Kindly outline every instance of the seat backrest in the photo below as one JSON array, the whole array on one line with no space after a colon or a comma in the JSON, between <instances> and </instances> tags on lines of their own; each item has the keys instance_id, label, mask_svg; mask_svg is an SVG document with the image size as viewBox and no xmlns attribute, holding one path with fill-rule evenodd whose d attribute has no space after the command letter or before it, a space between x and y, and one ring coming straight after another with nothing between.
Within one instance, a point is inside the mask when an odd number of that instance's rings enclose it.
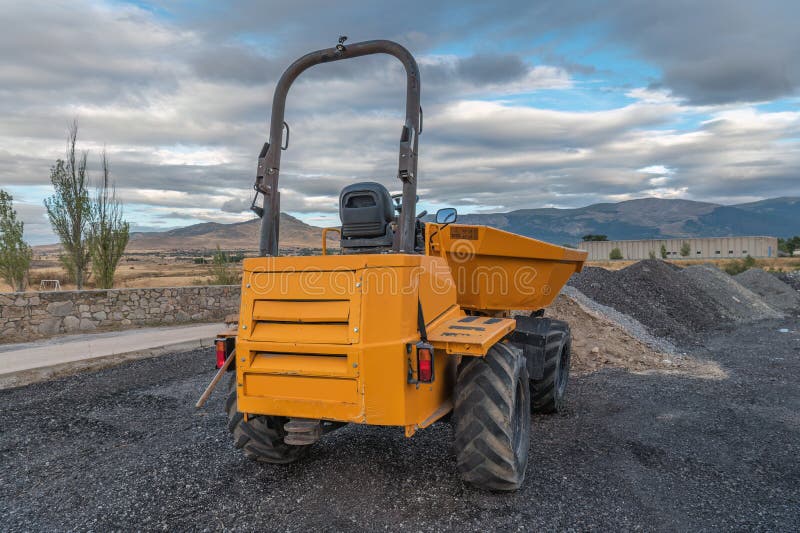
<instances>
[{"instance_id":1,"label":"seat backrest","mask_svg":"<svg viewBox=\"0 0 800 533\"><path fill-rule=\"evenodd\" d=\"M339 212L342 225L342 232L343 246L345 239L369 239L387 236L388 225L394 220L394 208L390 193L382 184L374 182L363 182L350 185L344 188L340 194L339 207Z\"/></svg>"}]
</instances>

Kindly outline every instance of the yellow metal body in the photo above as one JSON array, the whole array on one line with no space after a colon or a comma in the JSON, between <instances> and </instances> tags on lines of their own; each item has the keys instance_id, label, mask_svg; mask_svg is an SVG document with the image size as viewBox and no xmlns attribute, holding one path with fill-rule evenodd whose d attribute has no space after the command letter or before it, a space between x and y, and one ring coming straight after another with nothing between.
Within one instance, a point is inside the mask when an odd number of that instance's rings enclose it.
<instances>
[{"instance_id":1,"label":"yellow metal body","mask_svg":"<svg viewBox=\"0 0 800 533\"><path fill-rule=\"evenodd\" d=\"M245 260L236 355L238 409L245 413L340 421L367 424L403 426L408 436L449 413L457 363L462 356L481 356L514 329L515 320L499 316L510 309L538 309L549 304L572 273L580 269L586 254L482 226L451 225L446 227L426 225L426 255L392 254L330 255L306 257L264 257ZM416 383L416 343L420 341L417 310L421 306L429 341L434 345L435 380L431 383Z\"/></svg>"}]
</instances>

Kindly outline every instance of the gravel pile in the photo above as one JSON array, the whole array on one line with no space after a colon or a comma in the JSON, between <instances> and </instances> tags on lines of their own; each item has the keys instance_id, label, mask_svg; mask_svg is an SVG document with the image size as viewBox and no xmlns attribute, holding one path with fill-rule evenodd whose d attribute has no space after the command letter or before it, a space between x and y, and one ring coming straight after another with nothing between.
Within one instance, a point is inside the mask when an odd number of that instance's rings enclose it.
<instances>
[{"instance_id":1,"label":"gravel pile","mask_svg":"<svg viewBox=\"0 0 800 533\"><path fill-rule=\"evenodd\" d=\"M760 269L751 269L735 276L736 281L762 297L770 306L781 311L794 314L800 312L800 294L794 289L779 279L775 276Z\"/></svg>"},{"instance_id":2,"label":"gravel pile","mask_svg":"<svg viewBox=\"0 0 800 533\"><path fill-rule=\"evenodd\" d=\"M705 297L716 303L728 319L735 322L741 322L774 318L782 318L783 314L770 307L760 296L737 282L734 278L711 265L692 265L683 269L681 274L692 280L704 291Z\"/></svg>"},{"instance_id":3,"label":"gravel pile","mask_svg":"<svg viewBox=\"0 0 800 533\"><path fill-rule=\"evenodd\" d=\"M658 352L673 355L681 353L671 342L666 339L652 335L645 326L635 319L610 307L599 303L588 297L576 288L567 284L560 292L573 300L583 307L597 314L622 328L627 334Z\"/></svg>"},{"instance_id":4,"label":"gravel pile","mask_svg":"<svg viewBox=\"0 0 800 533\"><path fill-rule=\"evenodd\" d=\"M590 266L571 278L569 283L597 302L629 315L647 327L651 334L685 343L699 331L712 329L727 321L725 308L706 297L706 292L688 276L682 275L680 267L658 260L644 260L618 271L610 271Z\"/></svg>"},{"instance_id":5,"label":"gravel pile","mask_svg":"<svg viewBox=\"0 0 800 533\"><path fill-rule=\"evenodd\" d=\"M800 270L797 270L789 272L780 272L774 273L780 280L790 286L797 291L800 291Z\"/></svg>"}]
</instances>

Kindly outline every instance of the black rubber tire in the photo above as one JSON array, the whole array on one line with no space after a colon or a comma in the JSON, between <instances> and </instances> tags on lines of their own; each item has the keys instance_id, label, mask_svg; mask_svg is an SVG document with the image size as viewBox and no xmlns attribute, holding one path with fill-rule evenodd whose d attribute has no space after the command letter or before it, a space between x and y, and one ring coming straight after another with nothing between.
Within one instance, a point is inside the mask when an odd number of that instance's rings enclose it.
<instances>
[{"instance_id":1,"label":"black rubber tire","mask_svg":"<svg viewBox=\"0 0 800 533\"><path fill-rule=\"evenodd\" d=\"M243 414L237 410L237 403L236 388L233 387L226 400L227 426L233 437L235 447L243 450L244 454L249 458L256 461L277 464L285 464L293 462L303 457L309 452L310 445L299 446L286 444L283 439L287 435L283 425L289 420L283 417L258 415L249 417L248 421L244 420Z\"/></svg>"},{"instance_id":2,"label":"black rubber tire","mask_svg":"<svg viewBox=\"0 0 800 533\"><path fill-rule=\"evenodd\" d=\"M504 343L499 343L491 347L485 358L473 357L464 357L459 367L454 396L453 425L458 468L464 481L479 488L500 491L507 491L519 489L524 482L530 441L530 418L529 377L525 360L519 349Z\"/></svg>"},{"instance_id":3,"label":"black rubber tire","mask_svg":"<svg viewBox=\"0 0 800 533\"><path fill-rule=\"evenodd\" d=\"M563 410L566 404L566 390L569 377L569 371L571 355L571 335L569 325L565 322L558 320L552 320L546 346L542 379L530 381L532 409L535 413L551 414Z\"/></svg>"}]
</instances>

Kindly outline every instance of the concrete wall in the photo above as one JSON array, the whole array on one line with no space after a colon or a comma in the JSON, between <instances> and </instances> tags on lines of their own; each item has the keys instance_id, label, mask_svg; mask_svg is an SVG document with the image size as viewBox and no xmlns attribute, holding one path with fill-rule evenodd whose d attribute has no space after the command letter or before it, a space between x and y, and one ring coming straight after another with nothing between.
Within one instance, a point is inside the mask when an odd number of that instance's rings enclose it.
<instances>
[{"instance_id":1,"label":"concrete wall","mask_svg":"<svg viewBox=\"0 0 800 533\"><path fill-rule=\"evenodd\" d=\"M589 252L588 261L607 261L611 252L614 248L619 248L622 253L624 259L637 260L649 258L650 250L654 252L657 258L661 258L660 251L662 244L666 247L668 254L667 259L720 259L745 257L749 255L755 258L777 257L777 237L748 237L696 238L615 241L592 241L579 243L578 247ZM690 244L690 254L686 258L680 255L681 248L685 242Z\"/></svg>"},{"instance_id":2,"label":"concrete wall","mask_svg":"<svg viewBox=\"0 0 800 533\"><path fill-rule=\"evenodd\" d=\"M98 329L121 329L138 326L151 326L223 320L227 314L239 312L240 286L196 286L194 287L99 290L13 293L0 293L0 342L18 342L67 333L88 332Z\"/></svg>"}]
</instances>

